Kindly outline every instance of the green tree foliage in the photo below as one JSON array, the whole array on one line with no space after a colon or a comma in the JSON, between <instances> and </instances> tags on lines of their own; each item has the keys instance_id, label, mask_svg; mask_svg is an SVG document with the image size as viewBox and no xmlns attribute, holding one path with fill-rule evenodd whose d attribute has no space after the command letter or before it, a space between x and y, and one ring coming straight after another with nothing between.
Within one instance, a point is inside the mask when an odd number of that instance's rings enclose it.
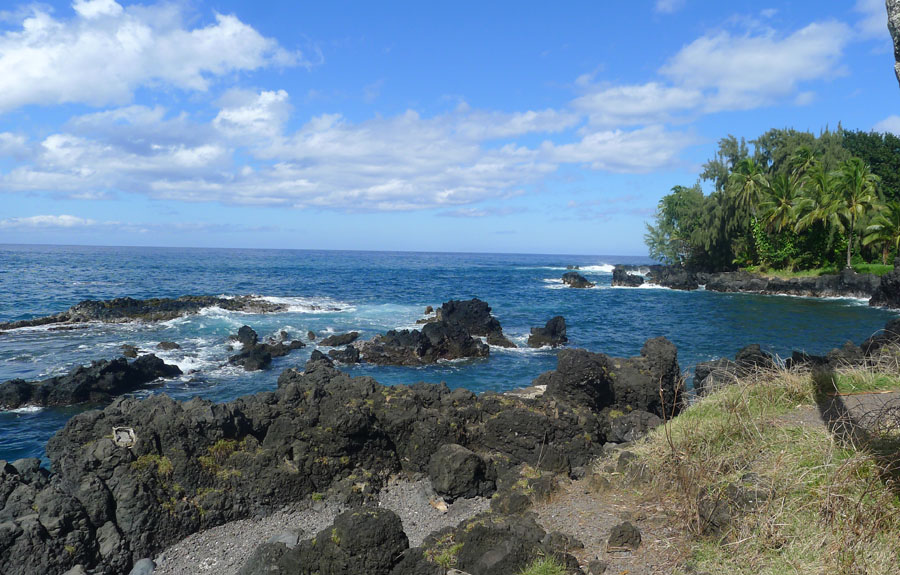
<instances>
[{"instance_id":1,"label":"green tree foliage","mask_svg":"<svg viewBox=\"0 0 900 575\"><path fill-rule=\"evenodd\" d=\"M851 156L849 142L872 150L871 157L881 154L880 166L896 165L900 173L900 141L892 136L846 132L839 126L836 131L825 130L818 135L787 129L770 130L752 142L752 152L744 140L730 135L720 140L716 155L704 165L699 179L711 183L712 191L705 195L699 182L692 187L676 186L660 200L655 223L648 224L645 239L652 257L667 262L700 269L721 270L743 265L760 265L780 267L819 267L827 265L850 265L856 249L863 257L872 256L886 258L889 251L900 247L900 197L895 207L883 208L879 186L883 180L863 158ZM891 145L897 146L888 154L883 153Z\"/></svg>"},{"instance_id":2,"label":"green tree foliage","mask_svg":"<svg viewBox=\"0 0 900 575\"><path fill-rule=\"evenodd\" d=\"M885 133L854 131L849 131L843 133L843 145L853 156L861 158L870 167L872 172L881 178L880 190L886 200L900 200L900 138L890 133Z\"/></svg>"}]
</instances>

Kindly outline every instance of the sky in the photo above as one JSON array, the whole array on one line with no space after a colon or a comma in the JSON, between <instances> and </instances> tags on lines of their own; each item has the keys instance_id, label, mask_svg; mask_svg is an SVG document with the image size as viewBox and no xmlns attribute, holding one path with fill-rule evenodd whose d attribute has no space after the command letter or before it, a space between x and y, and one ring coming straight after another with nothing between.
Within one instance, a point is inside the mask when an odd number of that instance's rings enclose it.
<instances>
[{"instance_id":1,"label":"sky","mask_svg":"<svg viewBox=\"0 0 900 575\"><path fill-rule=\"evenodd\" d=\"M726 134L752 139L773 127L817 131L829 127L900 132L900 98L883 0L802 0L766 3L755 1L646 0L598 2L328 2L197 0L135 3L124 0L74 0L26 3L0 3L0 243L645 255L643 235L661 197L676 185L690 185Z\"/></svg>"}]
</instances>

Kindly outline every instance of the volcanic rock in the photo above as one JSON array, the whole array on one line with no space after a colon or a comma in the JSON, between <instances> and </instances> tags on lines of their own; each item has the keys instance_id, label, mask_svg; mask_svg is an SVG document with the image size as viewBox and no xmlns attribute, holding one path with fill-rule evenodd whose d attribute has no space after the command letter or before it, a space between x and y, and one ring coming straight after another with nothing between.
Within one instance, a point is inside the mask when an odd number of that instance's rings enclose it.
<instances>
[{"instance_id":1,"label":"volcanic rock","mask_svg":"<svg viewBox=\"0 0 900 575\"><path fill-rule=\"evenodd\" d=\"M589 281L583 276L577 272L571 271L563 274L562 279L563 282L570 287L582 289L594 287L593 283Z\"/></svg>"},{"instance_id":2,"label":"volcanic rock","mask_svg":"<svg viewBox=\"0 0 900 575\"><path fill-rule=\"evenodd\" d=\"M544 327L533 327L527 343L529 347L537 348L545 346L556 347L565 344L568 340L566 334L566 326L565 319L561 316L556 316L547 321Z\"/></svg>"}]
</instances>

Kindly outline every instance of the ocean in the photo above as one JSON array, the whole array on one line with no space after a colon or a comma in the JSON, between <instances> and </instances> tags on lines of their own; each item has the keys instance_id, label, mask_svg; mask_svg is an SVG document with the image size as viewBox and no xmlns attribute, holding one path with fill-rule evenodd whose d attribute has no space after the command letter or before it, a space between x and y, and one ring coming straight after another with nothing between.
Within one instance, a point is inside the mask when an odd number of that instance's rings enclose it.
<instances>
[{"instance_id":1,"label":"ocean","mask_svg":"<svg viewBox=\"0 0 900 575\"><path fill-rule=\"evenodd\" d=\"M427 305L438 307L443 301L476 297L488 302L517 349L492 348L488 359L447 362L420 368L359 365L344 369L354 375L368 375L385 384L440 382L478 392L508 390L527 386L541 373L556 367L556 350L524 348L529 331L557 314L566 317L569 345L616 356L636 356L647 338L666 335L677 347L682 370L689 371L696 363L719 357L731 357L744 345L755 343L784 358L794 349L820 354L847 341L860 342L898 314L868 307L866 301L680 291L658 288L611 288L612 264L651 264L645 257L603 256L172 248L0 245L0 322L25 319L59 312L84 299L175 297L188 294L221 295L254 294L290 305L287 312L264 316L209 308L202 313L156 324L98 324L70 332L27 327L0 335L0 381L18 378L37 380L65 373L78 365L119 356L121 344L133 344L181 367L186 375L139 394L166 393L181 400L197 396L220 402L274 388L283 368L304 366L315 344L274 360L271 370L250 373L228 365L228 337L245 324L255 328L261 339L284 330L305 342L307 330L322 336L356 330L364 340L390 329L415 328ZM73 415L92 406L78 406L61 409L29 408L0 413L0 460L44 456L44 444ZM598 285L581 291L564 286L560 278L570 264ZM163 352L154 349L158 341L176 341L183 349Z\"/></svg>"}]
</instances>

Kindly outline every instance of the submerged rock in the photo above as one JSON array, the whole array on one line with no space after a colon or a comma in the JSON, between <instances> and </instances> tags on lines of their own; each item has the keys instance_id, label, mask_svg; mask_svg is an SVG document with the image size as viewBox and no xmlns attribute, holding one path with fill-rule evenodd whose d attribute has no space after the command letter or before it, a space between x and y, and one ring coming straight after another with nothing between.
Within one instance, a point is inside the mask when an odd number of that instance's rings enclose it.
<instances>
[{"instance_id":1,"label":"submerged rock","mask_svg":"<svg viewBox=\"0 0 900 575\"><path fill-rule=\"evenodd\" d=\"M581 289L594 287L595 284L589 281L583 276L577 272L571 271L563 274L562 281L571 288L576 288Z\"/></svg>"},{"instance_id":2,"label":"submerged rock","mask_svg":"<svg viewBox=\"0 0 900 575\"><path fill-rule=\"evenodd\" d=\"M568 340L566 334L566 324L565 319L561 316L556 316L547 321L544 327L533 327L527 342L529 347L537 348L545 346L556 347L565 344Z\"/></svg>"},{"instance_id":3,"label":"submerged rock","mask_svg":"<svg viewBox=\"0 0 900 575\"><path fill-rule=\"evenodd\" d=\"M153 354L139 357L130 363L123 357L111 361L107 360L93 361L90 366L79 366L66 375L60 376L37 382L27 382L20 379L8 381L0 385L0 407L8 410L26 405L45 406L60 406L88 402L106 402L118 395L139 389L160 378L169 378L183 374L177 366L167 364Z\"/></svg>"}]
</instances>

